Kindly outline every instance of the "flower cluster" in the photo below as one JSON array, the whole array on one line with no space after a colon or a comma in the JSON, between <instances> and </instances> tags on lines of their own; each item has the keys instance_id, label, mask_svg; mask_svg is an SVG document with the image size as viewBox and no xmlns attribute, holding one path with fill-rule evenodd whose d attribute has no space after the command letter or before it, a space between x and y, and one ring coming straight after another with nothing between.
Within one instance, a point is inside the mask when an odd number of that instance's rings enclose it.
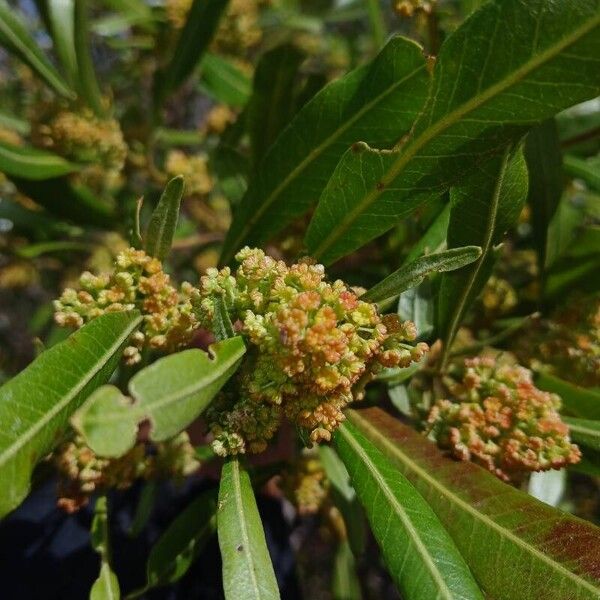
<instances>
[{"instance_id":1,"label":"flower cluster","mask_svg":"<svg viewBox=\"0 0 600 600\"><path fill-rule=\"evenodd\" d=\"M214 51L234 56L242 57L248 49L258 44L262 38L262 32L259 21L260 11L264 0L231 0L214 38L212 45Z\"/></svg>"},{"instance_id":2,"label":"flower cluster","mask_svg":"<svg viewBox=\"0 0 600 600\"><path fill-rule=\"evenodd\" d=\"M562 378L584 386L600 386L600 295L586 297L572 297L566 306L556 311L549 321L540 320L533 323L528 335L520 339L516 351L520 358L536 368L547 368Z\"/></svg>"},{"instance_id":3,"label":"flower cluster","mask_svg":"<svg viewBox=\"0 0 600 600\"><path fill-rule=\"evenodd\" d=\"M213 181L208 168L208 160L205 154L199 154L190 156L179 150L170 150L166 158L165 169L168 175L173 177L182 174L185 178L185 189L186 195L204 195L209 193L213 188Z\"/></svg>"},{"instance_id":4,"label":"flower cluster","mask_svg":"<svg viewBox=\"0 0 600 600\"><path fill-rule=\"evenodd\" d=\"M64 157L79 163L88 163L98 165L109 171L118 172L122 170L127 154L127 146L123 138L123 134L117 121L113 119L100 119L87 109L77 112L72 112L68 110L58 110L48 120L35 123L32 132L32 138L38 146L50 149Z\"/></svg>"},{"instance_id":5,"label":"flower cluster","mask_svg":"<svg viewBox=\"0 0 600 600\"><path fill-rule=\"evenodd\" d=\"M140 350L144 347L169 351L187 344L197 326L191 302L192 286L188 283L183 283L179 291L171 285L169 276L162 269L161 262L140 250L129 248L118 254L115 262L116 268L112 274L94 275L86 270L80 277L80 290L66 288L60 298L54 302L55 320L61 326L81 327L84 323L104 313L139 309L145 318L141 330L133 334L130 345L123 351L127 364L134 364L140 361Z\"/></svg>"},{"instance_id":6,"label":"flower cluster","mask_svg":"<svg viewBox=\"0 0 600 600\"><path fill-rule=\"evenodd\" d=\"M193 3L193 0L167 0L165 4L165 9L167 17L172 26L178 29L182 28L185 24L188 13Z\"/></svg>"},{"instance_id":7,"label":"flower cluster","mask_svg":"<svg viewBox=\"0 0 600 600\"><path fill-rule=\"evenodd\" d=\"M325 506L329 499L329 482L324 469L319 459L308 454L304 454L292 465L283 474L280 486L284 494L297 509L300 515L313 515L318 513L321 508Z\"/></svg>"},{"instance_id":8,"label":"flower cluster","mask_svg":"<svg viewBox=\"0 0 600 600\"><path fill-rule=\"evenodd\" d=\"M87 446L82 438L78 436L58 447L52 456L52 462L59 473L58 506L67 512L71 513L86 505L93 494L106 492L111 489L128 489L137 479L172 479L179 480L193 473L199 465L193 448L186 433L182 433L171 440L154 445L150 447L143 443L138 443L128 452L120 458L103 458L97 455Z\"/></svg>"},{"instance_id":9,"label":"flower cluster","mask_svg":"<svg viewBox=\"0 0 600 600\"><path fill-rule=\"evenodd\" d=\"M231 320L249 343L250 349L238 375L238 388L233 395L224 394L207 414L214 437L213 450L221 455L263 451L284 417L307 432L310 442L327 441L344 417L342 411L348 404L363 397L365 384L383 367L404 367L421 358L427 349L425 344L410 345L417 335L411 322L401 323L396 316L380 317L375 305L363 301L341 281L325 282L323 265L300 262L289 267L256 249L245 248L235 257L240 264L234 277L229 269L209 269L202 279L198 296L194 301L199 321L208 329L213 329L213 320L217 314L216 297L227 306Z\"/></svg>"},{"instance_id":10,"label":"flower cluster","mask_svg":"<svg viewBox=\"0 0 600 600\"><path fill-rule=\"evenodd\" d=\"M540 390L533 385L531 372L523 367L497 363L492 357L476 357L452 366L444 382L452 400L438 400L431 410L427 420L427 431L437 442L440 447L447 449L458 459L471 460L481 465L503 480L517 482L527 472L557 469L580 460L580 450L570 442L568 428L559 415L560 400L558 396Z\"/></svg>"}]
</instances>

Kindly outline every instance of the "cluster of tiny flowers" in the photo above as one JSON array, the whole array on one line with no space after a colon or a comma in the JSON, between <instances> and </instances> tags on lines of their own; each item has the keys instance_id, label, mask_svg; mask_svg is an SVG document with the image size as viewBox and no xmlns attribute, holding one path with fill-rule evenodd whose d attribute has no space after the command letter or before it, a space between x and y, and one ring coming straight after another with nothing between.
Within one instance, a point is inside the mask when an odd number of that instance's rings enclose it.
<instances>
[{"instance_id":1,"label":"cluster of tiny flowers","mask_svg":"<svg viewBox=\"0 0 600 600\"><path fill-rule=\"evenodd\" d=\"M540 390L533 385L531 372L522 366L500 365L491 357L468 358L451 368L444 382L452 400L441 399L432 407L427 420L427 431L442 448L450 450L454 457L478 463L503 480L517 482L528 472L556 469L578 462L581 456L578 447L570 442L568 428L559 415L560 400L558 396Z\"/></svg>"},{"instance_id":2,"label":"cluster of tiny flowers","mask_svg":"<svg viewBox=\"0 0 600 600\"><path fill-rule=\"evenodd\" d=\"M209 193L213 188L213 181L208 168L208 160L206 155L202 154L198 154L190 156L179 150L170 150L166 157L165 166L165 170L169 176L174 176L183 175L185 178L185 190L187 195L204 195Z\"/></svg>"},{"instance_id":3,"label":"cluster of tiny flowers","mask_svg":"<svg viewBox=\"0 0 600 600\"><path fill-rule=\"evenodd\" d=\"M166 351L171 351L188 343L196 327L196 321L191 302L193 286L188 283L183 283L179 291L171 285L169 275L163 271L160 261L139 250L128 248L117 255L114 273L95 275L86 271L79 277L80 290L66 288L60 298L54 302L56 324L63 326L78 327L103 313L139 309L145 318L140 330L133 334L129 346L124 349L124 356L127 364L135 364L141 360L140 350L145 347Z\"/></svg>"},{"instance_id":4,"label":"cluster of tiny flowers","mask_svg":"<svg viewBox=\"0 0 600 600\"><path fill-rule=\"evenodd\" d=\"M213 50L234 56L243 56L247 50L260 42L262 38L262 31L259 21L261 6L266 3L262 0L232 0L229 5L216 33L212 44Z\"/></svg>"},{"instance_id":5,"label":"cluster of tiny flowers","mask_svg":"<svg viewBox=\"0 0 600 600\"><path fill-rule=\"evenodd\" d=\"M97 455L88 447L80 436L76 436L58 448L52 456L52 462L59 475L58 506L67 512L71 513L86 505L93 494L106 492L111 489L127 489L137 480L173 479L179 480L193 473L199 466L192 446L186 433L182 433L171 440L149 447L143 443L138 443L128 452L120 458L104 458Z\"/></svg>"},{"instance_id":6,"label":"cluster of tiny flowers","mask_svg":"<svg viewBox=\"0 0 600 600\"><path fill-rule=\"evenodd\" d=\"M496 276L491 276L486 283L481 295L481 302L484 313L487 317L492 317L505 314L511 311L518 303L518 298L515 290L507 280Z\"/></svg>"},{"instance_id":7,"label":"cluster of tiny flowers","mask_svg":"<svg viewBox=\"0 0 600 600\"><path fill-rule=\"evenodd\" d=\"M117 121L113 119L100 119L87 109L78 112L73 112L61 109L44 122L34 123L32 138L38 146L50 149L64 157L79 162L100 165L109 171L120 172L123 167L127 154L127 146L123 138L123 134Z\"/></svg>"},{"instance_id":8,"label":"cluster of tiny flowers","mask_svg":"<svg viewBox=\"0 0 600 600\"><path fill-rule=\"evenodd\" d=\"M323 265L302 262L289 266L266 255L261 250L245 248L235 257L240 265L234 276L229 269L209 269L201 281L199 293L194 302L202 326L213 330L213 319L216 313L215 297L219 296L229 312L231 319L251 347L238 374L238 388L235 395L223 395L207 414L214 437L213 449L220 455L263 451L284 417L306 431L311 442L327 441L344 417L342 411L348 404L363 397L365 384L383 367L404 367L421 358L427 349L425 344L410 345L417 335L411 322L400 323L396 316L380 317L375 305L363 301L341 281L326 283Z\"/></svg>"},{"instance_id":9,"label":"cluster of tiny flowers","mask_svg":"<svg viewBox=\"0 0 600 600\"><path fill-rule=\"evenodd\" d=\"M188 13L193 3L193 0L167 0L165 4L165 9L167 17L172 26L178 29L182 28L185 24Z\"/></svg>"},{"instance_id":10,"label":"cluster of tiny flowers","mask_svg":"<svg viewBox=\"0 0 600 600\"><path fill-rule=\"evenodd\" d=\"M280 486L284 494L296 508L300 515L315 515L326 505L329 499L329 481L320 460L314 456L308 455L303 455L283 473Z\"/></svg>"},{"instance_id":11,"label":"cluster of tiny flowers","mask_svg":"<svg viewBox=\"0 0 600 600\"><path fill-rule=\"evenodd\" d=\"M516 350L520 357L536 368L549 369L559 377L587 387L600 386L600 295L589 297L572 297L566 307L557 311L550 320L534 322L528 335L520 339Z\"/></svg>"}]
</instances>

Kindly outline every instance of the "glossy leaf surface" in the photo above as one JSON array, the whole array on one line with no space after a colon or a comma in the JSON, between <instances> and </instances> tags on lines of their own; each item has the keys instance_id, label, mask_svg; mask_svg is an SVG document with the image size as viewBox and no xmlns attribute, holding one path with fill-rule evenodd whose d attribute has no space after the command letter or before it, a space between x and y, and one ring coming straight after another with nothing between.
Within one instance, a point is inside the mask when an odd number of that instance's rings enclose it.
<instances>
[{"instance_id":1,"label":"glossy leaf surface","mask_svg":"<svg viewBox=\"0 0 600 600\"><path fill-rule=\"evenodd\" d=\"M189 349L160 359L136 374L129 382L129 390L133 398L139 403L139 407L144 416L150 419L152 425L151 436L154 441L162 441L175 435L181 431L200 415L220 389L236 370L245 351L245 347L241 337L235 337L212 345L209 350L213 358L200 349Z\"/></svg>"},{"instance_id":2,"label":"glossy leaf surface","mask_svg":"<svg viewBox=\"0 0 600 600\"><path fill-rule=\"evenodd\" d=\"M474 262L481 256L481 248L477 246L466 246L464 247L456 247L449 250L423 256L396 271L374 286L362 295L361 299L370 302L381 302L399 296L403 291L417 286L431 273L452 271L458 269Z\"/></svg>"},{"instance_id":3,"label":"glossy leaf surface","mask_svg":"<svg viewBox=\"0 0 600 600\"><path fill-rule=\"evenodd\" d=\"M452 537L484 592L499 600L530 600L532 596L557 600L579 600L600 598L600 529L592 524L543 504L524 493L504 483L475 464L448 459L427 439L378 408L347 412L348 419L356 428L379 448L412 483L433 509Z\"/></svg>"},{"instance_id":4,"label":"glossy leaf surface","mask_svg":"<svg viewBox=\"0 0 600 600\"><path fill-rule=\"evenodd\" d=\"M389 147L410 129L425 100L428 81L424 58L418 44L400 37L394 37L383 49L370 65L360 68L329 84L314 96L298 113L268 152L260 169L238 208L224 246L222 260L227 263L243 244L257 244L266 240L303 213L315 203L342 154L358 139L364 139L373 144Z\"/></svg>"},{"instance_id":5,"label":"glossy leaf surface","mask_svg":"<svg viewBox=\"0 0 600 600\"><path fill-rule=\"evenodd\" d=\"M71 418L71 424L83 437L87 445L99 456L114 457L121 456L131 449L135 443L137 434L139 417L138 412L131 404L130 400L121 393L119 389L112 385L106 385L97 389Z\"/></svg>"},{"instance_id":6,"label":"glossy leaf surface","mask_svg":"<svg viewBox=\"0 0 600 600\"><path fill-rule=\"evenodd\" d=\"M226 600L276 600L280 597L263 530L249 476L236 458L230 458L225 463L222 470L218 502L217 522L219 542L223 564L223 583Z\"/></svg>"},{"instance_id":7,"label":"glossy leaf surface","mask_svg":"<svg viewBox=\"0 0 600 600\"><path fill-rule=\"evenodd\" d=\"M389 571L403 597L409 600L467 599L471 600L484 599L467 566L449 535L427 503L406 478L352 423L344 423L335 436L335 446L350 474L352 483L366 511L374 535L381 549Z\"/></svg>"},{"instance_id":8,"label":"glossy leaf surface","mask_svg":"<svg viewBox=\"0 0 600 600\"><path fill-rule=\"evenodd\" d=\"M18 505L28 491L30 475L36 463L44 457L59 442L71 415L96 388L106 382L120 359L121 352L130 336L142 320L136 311L105 314L95 319L74 333L66 340L44 352L28 367L0 388L0 478L3 483L3 491L0 497L0 515L4 515Z\"/></svg>"},{"instance_id":9,"label":"glossy leaf surface","mask_svg":"<svg viewBox=\"0 0 600 600\"><path fill-rule=\"evenodd\" d=\"M345 153L323 192L305 239L309 252L319 261L329 264L383 233L425 201L441 193L460 178L496 154L502 153L506 144L520 138L531 125L548 118L571 105L596 96L600 89L600 72L594 59L600 52L600 4L598 0L529 0L493 0L475 12L444 42L436 63L428 103L406 142L393 151L373 149L364 143Z\"/></svg>"},{"instance_id":10,"label":"glossy leaf surface","mask_svg":"<svg viewBox=\"0 0 600 600\"><path fill-rule=\"evenodd\" d=\"M185 185L183 176L179 176L170 180L167 184L152 215L145 234L145 249L148 254L162 261L167 257L170 251L176 228Z\"/></svg>"}]
</instances>

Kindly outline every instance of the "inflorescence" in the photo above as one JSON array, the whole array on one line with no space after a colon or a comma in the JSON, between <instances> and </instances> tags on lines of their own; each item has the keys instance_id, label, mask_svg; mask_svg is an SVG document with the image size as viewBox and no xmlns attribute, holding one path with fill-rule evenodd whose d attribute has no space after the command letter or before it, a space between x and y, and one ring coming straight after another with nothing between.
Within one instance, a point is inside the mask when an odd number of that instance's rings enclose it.
<instances>
[{"instance_id":1,"label":"inflorescence","mask_svg":"<svg viewBox=\"0 0 600 600\"><path fill-rule=\"evenodd\" d=\"M52 456L52 461L59 475L58 506L67 512L71 513L86 505L93 494L106 492L111 489L128 489L137 479L152 480L181 480L195 471L199 466L194 449L189 440L187 433L181 433L173 439L150 445L139 442L126 454L118 458L106 458L98 456L88 447L80 436L75 436L69 441L58 447Z\"/></svg>"},{"instance_id":2,"label":"inflorescence","mask_svg":"<svg viewBox=\"0 0 600 600\"><path fill-rule=\"evenodd\" d=\"M229 316L251 347L239 372L237 389L224 392L208 411L207 416L214 439L213 450L220 455L262 452L275 433L284 417L306 432L310 442L328 441L332 433L344 419L342 411L350 403L363 397L365 385L384 367L404 367L421 358L427 349L426 344L409 345L416 339L415 326L409 322L401 323L396 316L380 317L375 305L363 301L341 281L325 282L324 266L305 261L289 266L266 255L261 250L245 248L235 257L240 265L234 275L228 267L221 270L209 269L202 279L198 296L194 302L198 319L203 327L212 330L218 311L216 303L217 298L227 306Z\"/></svg>"},{"instance_id":3,"label":"inflorescence","mask_svg":"<svg viewBox=\"0 0 600 600\"><path fill-rule=\"evenodd\" d=\"M179 290L171 285L169 275L163 271L160 261L149 256L141 250L130 248L117 255L114 273L95 275L86 271L80 277L80 291L68 287L55 303L55 321L62 326L80 327L90 320L104 313L137 309L143 313L144 321L141 330L134 333L124 353L127 364L135 364L141 360L140 350L145 347L167 351L172 351L189 343L197 324L191 302L193 286L188 283L182 284Z\"/></svg>"},{"instance_id":4,"label":"inflorescence","mask_svg":"<svg viewBox=\"0 0 600 600\"><path fill-rule=\"evenodd\" d=\"M558 396L538 389L533 384L531 371L521 366L500 364L492 357L476 357L452 366L443 381L451 399L438 400L431 409L427 421L427 431L437 442L440 447L450 450L453 456L462 460L471 460L481 465L503 480L517 482L528 472L561 468L579 462L581 454L578 447L570 442L568 428L559 415L560 400Z\"/></svg>"}]
</instances>

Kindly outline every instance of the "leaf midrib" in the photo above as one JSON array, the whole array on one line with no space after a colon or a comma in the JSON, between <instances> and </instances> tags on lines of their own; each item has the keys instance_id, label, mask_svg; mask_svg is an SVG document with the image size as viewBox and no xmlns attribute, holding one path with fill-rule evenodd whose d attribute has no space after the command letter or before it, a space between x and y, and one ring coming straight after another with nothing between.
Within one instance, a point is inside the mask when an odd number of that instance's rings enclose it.
<instances>
[{"instance_id":1,"label":"leaf midrib","mask_svg":"<svg viewBox=\"0 0 600 600\"><path fill-rule=\"evenodd\" d=\"M424 130L422 134L407 144L404 151L383 176L375 187L356 205L333 231L313 252L312 256L317 260L347 230L361 213L378 198L402 171L407 164L428 142L460 120L460 119L519 82L538 67L542 65L594 29L600 22L600 15L575 30L571 35L565 37L558 43L525 63L510 76L492 85L488 89L452 111L433 125Z\"/></svg>"},{"instance_id":2,"label":"leaf midrib","mask_svg":"<svg viewBox=\"0 0 600 600\"><path fill-rule=\"evenodd\" d=\"M223 370L218 372L213 368L214 375L197 381L173 394L165 396L155 402L140 402L140 407L149 408L162 408L166 405L189 397L201 391L205 387L218 379L237 361L242 357L245 352L245 347L241 347L239 355L235 354L231 358L220 364L224 365ZM211 364L219 360L217 359L207 359ZM133 396L140 396L134 392L135 386L133 390L130 390ZM215 367L220 365L211 365Z\"/></svg>"},{"instance_id":3,"label":"leaf midrib","mask_svg":"<svg viewBox=\"0 0 600 600\"><path fill-rule=\"evenodd\" d=\"M257 579L251 554L250 539L245 516L244 505L242 495L240 476L240 468L238 460L234 459L232 462L232 476L235 502L240 526L240 531L242 539L242 551L245 557L249 572L252 586L254 589L256 598L260 598L260 590Z\"/></svg>"},{"instance_id":4,"label":"leaf midrib","mask_svg":"<svg viewBox=\"0 0 600 600\"><path fill-rule=\"evenodd\" d=\"M560 572L568 578L598 596L599 592L598 588L552 559L532 545L517 536L511 531L498 524L492 519L458 496L417 464L385 437L367 420L362 417L354 410L349 410L346 414L350 421L356 424L360 422L360 428L369 430L371 439L377 438L380 444L385 447L401 461L442 495L466 512L496 531L502 536L533 555L553 569Z\"/></svg>"},{"instance_id":5,"label":"leaf midrib","mask_svg":"<svg viewBox=\"0 0 600 600\"><path fill-rule=\"evenodd\" d=\"M141 321L143 317L139 316L133 320L121 335L117 338L113 344L96 362L94 368L90 370L70 392L40 419L37 421L0 455L0 467L4 466L10 458L31 441L43 427L53 420L55 416L63 410L106 365L112 356L121 345L129 336L131 332Z\"/></svg>"},{"instance_id":6,"label":"leaf midrib","mask_svg":"<svg viewBox=\"0 0 600 600\"><path fill-rule=\"evenodd\" d=\"M448 330L444 340L442 355L440 362L440 370L444 369L450 354L450 348L462 320L469 295L492 246L493 238L496 226L496 221L501 192L510 156L510 147L505 150L500 167L498 176L496 180L491 203L489 209L481 255L470 272L467 280L462 288L458 301L455 306Z\"/></svg>"},{"instance_id":7,"label":"leaf midrib","mask_svg":"<svg viewBox=\"0 0 600 600\"><path fill-rule=\"evenodd\" d=\"M389 87L386 91L379 95L361 109L343 125L312 150L306 156L284 179L266 198L266 200L261 204L247 221L245 226L235 240L230 246L230 253L234 251L242 242L254 226L290 183L300 175L305 168L309 165L357 121L377 104L394 91L397 87L416 75L427 66L422 65L406 76ZM291 122L289 127L293 126Z\"/></svg>"},{"instance_id":8,"label":"leaf midrib","mask_svg":"<svg viewBox=\"0 0 600 600\"><path fill-rule=\"evenodd\" d=\"M376 481L379 488L384 494L402 522L424 563L438 586L439 589L445 598L452 600L453 596L444 579L423 542L419 534L410 521L408 516L394 495L378 468L361 446L352 436L343 425L339 430L342 435L368 468L370 473Z\"/></svg>"}]
</instances>

